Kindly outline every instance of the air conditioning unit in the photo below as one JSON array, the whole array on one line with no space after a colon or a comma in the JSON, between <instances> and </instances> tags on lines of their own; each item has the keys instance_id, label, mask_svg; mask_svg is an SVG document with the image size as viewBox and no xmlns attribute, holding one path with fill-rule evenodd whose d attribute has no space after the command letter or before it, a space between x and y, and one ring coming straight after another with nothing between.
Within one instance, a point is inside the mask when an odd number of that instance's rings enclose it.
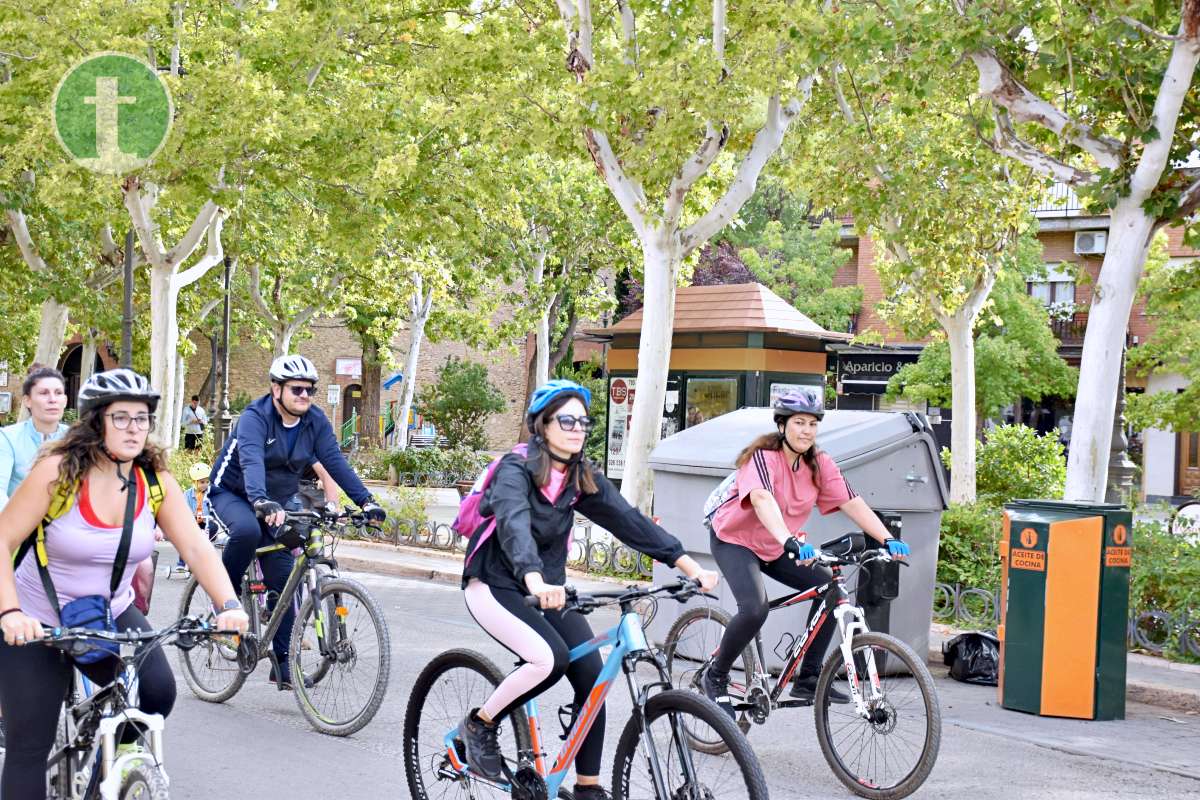
<instances>
[{"instance_id":1,"label":"air conditioning unit","mask_svg":"<svg viewBox=\"0 0 1200 800\"><path fill-rule=\"evenodd\" d=\"M1104 254L1106 250L1107 236L1106 232L1085 231L1075 233L1074 246L1074 252L1078 255L1097 255Z\"/></svg>"}]
</instances>

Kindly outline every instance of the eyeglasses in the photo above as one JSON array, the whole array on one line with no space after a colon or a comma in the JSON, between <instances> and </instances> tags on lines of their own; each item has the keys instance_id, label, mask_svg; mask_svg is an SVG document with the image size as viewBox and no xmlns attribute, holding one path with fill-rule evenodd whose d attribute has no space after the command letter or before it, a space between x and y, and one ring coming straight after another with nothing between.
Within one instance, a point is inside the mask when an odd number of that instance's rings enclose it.
<instances>
[{"instance_id":1,"label":"eyeglasses","mask_svg":"<svg viewBox=\"0 0 1200 800\"><path fill-rule=\"evenodd\" d=\"M137 430L148 431L153 429L155 422L155 417L153 414L132 416L123 412L116 412L104 415L111 419L114 428L118 430L126 430L130 428L131 423L135 424Z\"/></svg>"},{"instance_id":2,"label":"eyeglasses","mask_svg":"<svg viewBox=\"0 0 1200 800\"><path fill-rule=\"evenodd\" d=\"M311 397L315 396L317 392L317 386L309 386L292 384L287 386L292 395L296 397L307 395Z\"/></svg>"},{"instance_id":3,"label":"eyeglasses","mask_svg":"<svg viewBox=\"0 0 1200 800\"><path fill-rule=\"evenodd\" d=\"M595 426L595 419L589 416L577 416L564 414L555 416L559 426L564 431L569 432L575 430L577 424L584 432L589 431Z\"/></svg>"}]
</instances>

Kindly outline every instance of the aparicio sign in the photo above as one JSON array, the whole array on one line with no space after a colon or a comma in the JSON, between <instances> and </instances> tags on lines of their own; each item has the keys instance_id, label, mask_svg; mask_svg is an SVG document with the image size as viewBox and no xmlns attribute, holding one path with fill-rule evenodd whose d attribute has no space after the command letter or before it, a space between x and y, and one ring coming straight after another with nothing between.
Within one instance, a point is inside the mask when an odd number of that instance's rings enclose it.
<instances>
[{"instance_id":1,"label":"aparicio sign","mask_svg":"<svg viewBox=\"0 0 1200 800\"><path fill-rule=\"evenodd\" d=\"M886 382L904 366L917 360L917 354L841 354L838 363L838 381L861 381Z\"/></svg>"}]
</instances>

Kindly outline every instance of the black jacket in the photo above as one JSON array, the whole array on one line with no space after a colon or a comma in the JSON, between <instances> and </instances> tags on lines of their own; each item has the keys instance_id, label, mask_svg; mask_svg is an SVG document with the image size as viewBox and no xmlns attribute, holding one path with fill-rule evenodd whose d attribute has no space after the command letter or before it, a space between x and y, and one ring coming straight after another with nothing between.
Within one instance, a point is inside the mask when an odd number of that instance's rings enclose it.
<instances>
[{"instance_id":1,"label":"black jacket","mask_svg":"<svg viewBox=\"0 0 1200 800\"><path fill-rule=\"evenodd\" d=\"M610 532L619 540L665 564L672 565L686 552L680 542L629 504L606 477L596 472L597 493L580 495L570 476L556 503L550 503L535 482L543 452L532 447L528 460L513 452L504 456L489 482L480 510L484 516L495 515L496 529L476 552L480 537L488 526L486 521L474 534L467 548L468 558L463 574L463 586L472 576L495 588L508 588L527 593L523 578L529 573L537 571L548 584L561 585L565 583L568 542L576 511Z\"/></svg>"}]
</instances>

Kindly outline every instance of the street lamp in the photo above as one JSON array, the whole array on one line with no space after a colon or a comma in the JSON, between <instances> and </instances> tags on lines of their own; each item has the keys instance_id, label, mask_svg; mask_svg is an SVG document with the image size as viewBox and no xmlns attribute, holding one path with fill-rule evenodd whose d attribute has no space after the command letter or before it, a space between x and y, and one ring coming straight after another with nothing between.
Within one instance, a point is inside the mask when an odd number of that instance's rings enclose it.
<instances>
[{"instance_id":1,"label":"street lamp","mask_svg":"<svg viewBox=\"0 0 1200 800\"><path fill-rule=\"evenodd\" d=\"M222 344L221 349L221 392L215 446L218 451L223 447L230 431L232 420L229 403L229 365L230 315L230 291L233 268L233 262L229 254L224 256Z\"/></svg>"}]
</instances>

